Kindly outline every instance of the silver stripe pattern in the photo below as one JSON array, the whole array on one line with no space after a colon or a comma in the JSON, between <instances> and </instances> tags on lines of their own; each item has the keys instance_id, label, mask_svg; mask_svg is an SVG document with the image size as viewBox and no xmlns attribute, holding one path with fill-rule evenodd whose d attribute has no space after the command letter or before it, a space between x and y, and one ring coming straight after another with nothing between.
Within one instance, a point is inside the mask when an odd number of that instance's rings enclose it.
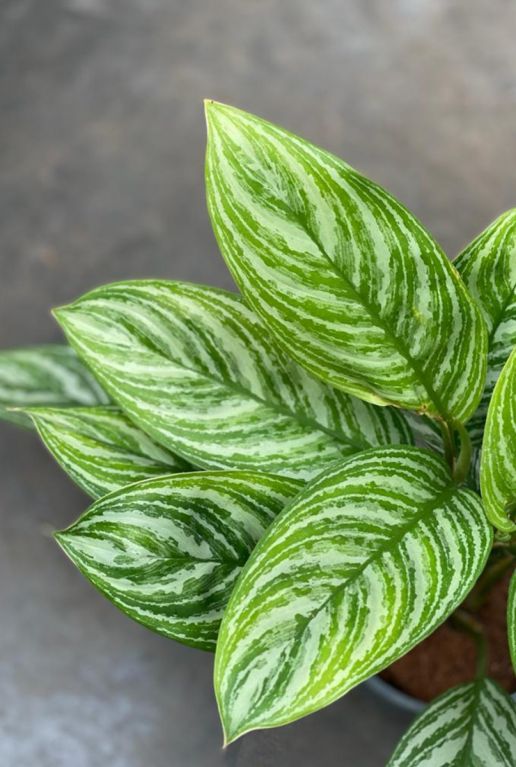
<instances>
[{"instance_id":1,"label":"silver stripe pattern","mask_svg":"<svg viewBox=\"0 0 516 767\"><path fill-rule=\"evenodd\" d=\"M411 442L411 433L401 413L392 408L378 408L334 389L313 378L281 352L259 320L238 296L221 290L184 283L147 281L121 283L100 288L56 313L69 340L113 398L141 429L161 444L197 466L214 469L247 469L269 471L306 479L312 477L342 457L375 445Z\"/></svg>"},{"instance_id":2,"label":"silver stripe pattern","mask_svg":"<svg viewBox=\"0 0 516 767\"><path fill-rule=\"evenodd\" d=\"M516 752L516 705L500 687L489 679L480 679L474 682L458 686L448 691L431 703L415 721L401 740L387 767L514 767Z\"/></svg>"},{"instance_id":3,"label":"silver stripe pattern","mask_svg":"<svg viewBox=\"0 0 516 767\"><path fill-rule=\"evenodd\" d=\"M475 446L480 448L488 405L497 379L512 350L516 345L516 208L501 215L455 259L454 263L469 291L481 309L488 328L488 361L486 385L480 405L468 424L468 428Z\"/></svg>"},{"instance_id":4,"label":"silver stripe pattern","mask_svg":"<svg viewBox=\"0 0 516 767\"><path fill-rule=\"evenodd\" d=\"M408 211L388 193L331 154L255 116L221 104L207 102L208 135L206 178L209 212L220 249L240 290L280 343L298 363L332 385L371 402L396 405L450 420L466 420L478 406L485 378L486 331L482 317L458 275L434 240Z\"/></svg>"},{"instance_id":5,"label":"silver stripe pattern","mask_svg":"<svg viewBox=\"0 0 516 767\"><path fill-rule=\"evenodd\" d=\"M509 533L516 531L516 348L515 348L502 371L495 386L488 410L480 461L480 482L482 497L488 517L493 524L502 531Z\"/></svg>"},{"instance_id":6,"label":"silver stripe pattern","mask_svg":"<svg viewBox=\"0 0 516 767\"><path fill-rule=\"evenodd\" d=\"M77 485L93 498L98 498L127 485L161 475L192 470L187 462L155 443L143 432L131 423L121 411L114 407L104 407L34 408L28 411L43 442L59 464Z\"/></svg>"},{"instance_id":7,"label":"silver stripe pattern","mask_svg":"<svg viewBox=\"0 0 516 767\"><path fill-rule=\"evenodd\" d=\"M215 688L227 742L250 730L286 724L328 705L363 680L392 663L429 634L461 603L481 572L491 546L492 532L477 494L455 486L441 457L414 447L377 448L349 458L309 484L272 525L254 551L233 592L221 627L215 665Z\"/></svg>"},{"instance_id":8,"label":"silver stripe pattern","mask_svg":"<svg viewBox=\"0 0 516 767\"><path fill-rule=\"evenodd\" d=\"M252 550L268 525L300 488L300 482L286 478L248 472L195 472L145 481L120 490L99 500L69 529L57 534L57 541L79 569L106 597L131 618L162 635L204 650L214 650L221 617L237 576Z\"/></svg>"},{"instance_id":9,"label":"silver stripe pattern","mask_svg":"<svg viewBox=\"0 0 516 767\"><path fill-rule=\"evenodd\" d=\"M27 427L31 427L31 420L24 413L10 412L8 408L26 408L40 405L45 406L94 405L106 403L110 400L90 373L79 360L73 350L63 345L45 345L39 346L0 351L0 418Z\"/></svg>"}]
</instances>

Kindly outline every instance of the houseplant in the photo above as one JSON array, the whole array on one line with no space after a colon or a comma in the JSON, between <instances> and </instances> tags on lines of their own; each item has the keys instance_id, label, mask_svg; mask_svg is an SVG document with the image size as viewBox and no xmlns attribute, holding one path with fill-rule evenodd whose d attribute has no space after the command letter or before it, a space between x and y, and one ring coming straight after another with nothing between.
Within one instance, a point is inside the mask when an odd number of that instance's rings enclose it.
<instances>
[{"instance_id":1,"label":"houseplant","mask_svg":"<svg viewBox=\"0 0 516 767\"><path fill-rule=\"evenodd\" d=\"M1 415L34 425L57 461L95 501L79 520L55 538L89 580L128 615L164 635L208 651L215 651L215 689L227 743L252 729L282 725L319 709L410 652L444 623L474 639L478 659L471 679L438 697L412 726L392 758L391 765L513 764L516 747L516 709L508 694L487 677L489 648L480 609L502 577L512 577L507 607L508 645L516 656L516 355L516 211L503 214L451 264L423 226L389 194L328 153L260 119L208 101L207 196L215 236L243 297L208 287L160 281L125 282L99 288L54 313L75 353L66 347L7 351L0 356Z\"/></svg>"}]
</instances>

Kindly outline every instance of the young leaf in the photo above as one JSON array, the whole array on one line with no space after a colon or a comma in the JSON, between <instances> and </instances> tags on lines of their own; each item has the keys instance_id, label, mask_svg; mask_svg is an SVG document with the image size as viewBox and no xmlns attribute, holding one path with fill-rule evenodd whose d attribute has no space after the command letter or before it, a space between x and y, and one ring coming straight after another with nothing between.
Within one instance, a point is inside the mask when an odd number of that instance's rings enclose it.
<instances>
[{"instance_id":1,"label":"young leaf","mask_svg":"<svg viewBox=\"0 0 516 767\"><path fill-rule=\"evenodd\" d=\"M182 459L156 444L143 432L133 425L121 411L112 407L69 408L33 408L28 411L43 442L66 473L91 497L98 498L127 485L161 475L188 471L192 468Z\"/></svg>"},{"instance_id":2,"label":"young leaf","mask_svg":"<svg viewBox=\"0 0 516 767\"><path fill-rule=\"evenodd\" d=\"M487 410L496 381L516 342L516 208L500 216L465 249L453 262L483 314L488 328L488 360L486 385L479 407L468 424L474 446L480 447Z\"/></svg>"},{"instance_id":3,"label":"young leaf","mask_svg":"<svg viewBox=\"0 0 516 767\"><path fill-rule=\"evenodd\" d=\"M154 631L189 645L207 650L214 650L221 617L238 573L267 526L301 486L298 481L277 476L245 472L199 472L149 480L120 490L98 501L68 530L55 534L59 543L81 572L110 600L127 615Z\"/></svg>"},{"instance_id":4,"label":"young leaf","mask_svg":"<svg viewBox=\"0 0 516 767\"><path fill-rule=\"evenodd\" d=\"M511 578L509 592L507 612L508 638L511 657L514 670L516 674L516 572L514 572Z\"/></svg>"},{"instance_id":5,"label":"young leaf","mask_svg":"<svg viewBox=\"0 0 516 767\"><path fill-rule=\"evenodd\" d=\"M413 723L400 742L386 767L513 767L516 753L516 705L500 687L489 679L480 679L473 682L460 685L446 692L431 703Z\"/></svg>"},{"instance_id":6,"label":"young leaf","mask_svg":"<svg viewBox=\"0 0 516 767\"><path fill-rule=\"evenodd\" d=\"M445 419L466 420L477 407L485 380L486 332L480 312L440 248L414 217L388 193L327 152L257 117L224 105L207 102L208 141L206 175L209 211L221 251L241 291L281 344L299 364L336 387L376 404L395 404Z\"/></svg>"},{"instance_id":7,"label":"young leaf","mask_svg":"<svg viewBox=\"0 0 516 767\"><path fill-rule=\"evenodd\" d=\"M510 356L497 381L488 410L481 455L480 472L480 481L482 496L487 515L493 525L505 532L516 531L516 347Z\"/></svg>"},{"instance_id":8,"label":"young leaf","mask_svg":"<svg viewBox=\"0 0 516 767\"><path fill-rule=\"evenodd\" d=\"M110 400L90 373L78 359L72 349L63 345L47 345L9 350L0 350L0 419L7 420L19 425L31 427L31 420L23 413L9 410L9 408L26 408L39 405L50 406L89 405L105 404Z\"/></svg>"},{"instance_id":9,"label":"young leaf","mask_svg":"<svg viewBox=\"0 0 516 767\"><path fill-rule=\"evenodd\" d=\"M312 477L340 457L380 444L412 441L403 416L392 409L379 409L318 382L289 360L272 342L268 333L239 297L221 290L184 283L146 281L115 284L98 289L56 313L69 340L131 419L154 439L199 466L214 469L236 468L270 471L300 478Z\"/></svg>"},{"instance_id":10,"label":"young leaf","mask_svg":"<svg viewBox=\"0 0 516 767\"><path fill-rule=\"evenodd\" d=\"M488 556L493 538L479 499L472 491L455 486L441 457L420 448L399 447L373 449L347 459L312 482L280 515L257 546L233 592L221 626L215 664L215 687L226 738L229 742L250 730L283 725L324 707L368 677L386 667L433 631L458 606L475 582Z\"/></svg>"}]
</instances>

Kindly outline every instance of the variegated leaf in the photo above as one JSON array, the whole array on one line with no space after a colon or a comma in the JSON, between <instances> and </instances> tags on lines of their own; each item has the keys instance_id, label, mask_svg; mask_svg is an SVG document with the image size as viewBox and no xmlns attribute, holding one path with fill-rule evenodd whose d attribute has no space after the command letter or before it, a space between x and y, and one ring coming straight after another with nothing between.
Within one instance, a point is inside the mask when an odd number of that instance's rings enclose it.
<instances>
[{"instance_id":1,"label":"variegated leaf","mask_svg":"<svg viewBox=\"0 0 516 767\"><path fill-rule=\"evenodd\" d=\"M317 478L300 493L271 526L254 551L233 592L221 626L215 664L215 687L227 742L250 730L285 724L328 705L363 680L387 666L432 632L462 601L478 577L491 547L492 534L477 494L455 486L441 457L417 447L377 448L352 457Z\"/></svg>"},{"instance_id":2,"label":"variegated leaf","mask_svg":"<svg viewBox=\"0 0 516 767\"><path fill-rule=\"evenodd\" d=\"M480 679L473 682L460 685L448 691L431 703L415 721L401 740L387 767L514 767L516 754L516 705L500 687L489 679Z\"/></svg>"},{"instance_id":3,"label":"variegated leaf","mask_svg":"<svg viewBox=\"0 0 516 767\"><path fill-rule=\"evenodd\" d=\"M131 423L121 411L113 407L70 408L33 408L28 411L43 442L66 473L91 497L98 498L127 485L161 475L192 470L187 462L155 443L143 432Z\"/></svg>"},{"instance_id":4,"label":"variegated leaf","mask_svg":"<svg viewBox=\"0 0 516 767\"><path fill-rule=\"evenodd\" d=\"M90 373L79 360L71 348L63 345L45 345L8 350L0 350L0 418L27 427L31 426L30 418L20 412L13 411L9 408L24 408L41 405L46 406L93 405L108 403L109 399Z\"/></svg>"},{"instance_id":5,"label":"variegated leaf","mask_svg":"<svg viewBox=\"0 0 516 767\"><path fill-rule=\"evenodd\" d=\"M248 556L270 522L299 489L299 481L277 476L247 472L197 472L149 480L120 490L98 501L71 527L56 535L58 542L82 573L110 600L127 615L154 631L186 644L206 650L214 650L221 617L236 578Z\"/></svg>"},{"instance_id":6,"label":"variegated leaf","mask_svg":"<svg viewBox=\"0 0 516 767\"><path fill-rule=\"evenodd\" d=\"M507 612L508 639L511 657L514 670L516 674L516 572L514 572L511 578L509 592Z\"/></svg>"},{"instance_id":7,"label":"variegated leaf","mask_svg":"<svg viewBox=\"0 0 516 767\"><path fill-rule=\"evenodd\" d=\"M485 420L489 403L496 381L516 342L516 208L500 216L483 232L454 260L454 264L483 313L488 329L488 361L486 385L480 405L468 424L473 443L477 447L481 446Z\"/></svg>"},{"instance_id":8,"label":"variegated leaf","mask_svg":"<svg viewBox=\"0 0 516 767\"><path fill-rule=\"evenodd\" d=\"M482 496L487 515L493 525L505 532L516 531L516 347L503 369L495 386L488 410L482 448L480 468L480 481Z\"/></svg>"},{"instance_id":9,"label":"variegated leaf","mask_svg":"<svg viewBox=\"0 0 516 767\"><path fill-rule=\"evenodd\" d=\"M486 330L481 314L441 249L415 218L388 193L327 152L257 117L224 105L207 102L208 139L206 174L209 211L221 251L242 293L280 343L299 364L336 387L377 404L394 404L448 420L466 420L476 408L484 385L486 360Z\"/></svg>"},{"instance_id":10,"label":"variegated leaf","mask_svg":"<svg viewBox=\"0 0 516 767\"><path fill-rule=\"evenodd\" d=\"M100 288L56 313L70 341L108 391L135 423L159 442L200 467L264 470L302 478L313 476L341 457L378 444L410 442L410 432L401 414L392 409L379 409L331 388L312 378L280 352L256 317L236 295L221 290L184 283L147 281L121 283Z\"/></svg>"}]
</instances>

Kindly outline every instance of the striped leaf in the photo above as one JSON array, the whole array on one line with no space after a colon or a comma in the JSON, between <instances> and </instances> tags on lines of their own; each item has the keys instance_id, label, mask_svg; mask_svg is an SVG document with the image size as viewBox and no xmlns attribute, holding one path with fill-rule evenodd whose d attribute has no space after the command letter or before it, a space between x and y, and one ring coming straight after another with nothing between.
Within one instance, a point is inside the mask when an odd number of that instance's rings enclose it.
<instances>
[{"instance_id":1,"label":"striped leaf","mask_svg":"<svg viewBox=\"0 0 516 767\"><path fill-rule=\"evenodd\" d=\"M488 327L488 362L486 386L478 409L473 416L468 425L474 445L480 448L488 406L496 381L516 342L516 208L500 216L483 232L454 260L454 264L461 275L469 291L480 307Z\"/></svg>"},{"instance_id":2,"label":"striped leaf","mask_svg":"<svg viewBox=\"0 0 516 767\"><path fill-rule=\"evenodd\" d=\"M433 631L462 601L478 577L491 547L492 534L477 494L455 486L441 457L417 447L377 448L349 458L316 479L301 492L271 526L252 555L233 592L221 627L215 665L215 687L227 742L250 730L283 725L328 705L363 680L390 664Z\"/></svg>"},{"instance_id":3,"label":"striped leaf","mask_svg":"<svg viewBox=\"0 0 516 767\"><path fill-rule=\"evenodd\" d=\"M149 480L118 491L98 501L70 528L56 535L58 542L77 567L106 597L131 618L162 635L205 650L214 650L221 617L236 578L254 546L274 517L298 491L300 483L292 479L247 472L199 472Z\"/></svg>"},{"instance_id":4,"label":"striped leaf","mask_svg":"<svg viewBox=\"0 0 516 767\"><path fill-rule=\"evenodd\" d=\"M31 419L21 412L12 412L8 408L26 408L39 405L46 406L93 405L108 403L108 398L94 378L78 359L72 349L63 345L47 345L9 350L0 350L0 419L7 420L19 425L31 427Z\"/></svg>"},{"instance_id":5,"label":"striped leaf","mask_svg":"<svg viewBox=\"0 0 516 767\"><path fill-rule=\"evenodd\" d=\"M374 403L396 405L446 419L466 420L478 406L485 378L487 333L480 313L457 274L437 244L410 213L388 193L327 152L259 118L224 105L207 102L208 142L206 173L209 211L221 251L242 293L282 345L299 364L336 387Z\"/></svg>"},{"instance_id":6,"label":"striped leaf","mask_svg":"<svg viewBox=\"0 0 516 767\"><path fill-rule=\"evenodd\" d=\"M28 411L44 443L59 464L78 486L93 498L98 498L130 484L161 475L187 471L192 469L185 461L155 443L143 432L132 424L122 412L112 407L71 408L34 408Z\"/></svg>"},{"instance_id":7,"label":"striped leaf","mask_svg":"<svg viewBox=\"0 0 516 767\"><path fill-rule=\"evenodd\" d=\"M378 409L315 380L279 351L255 316L236 295L220 290L184 283L147 281L122 283L99 288L56 314L72 344L129 417L154 439L198 466L215 469L237 468L269 471L301 478L313 476L343 456L380 444L410 442L411 435L402 415L392 409Z\"/></svg>"},{"instance_id":8,"label":"striped leaf","mask_svg":"<svg viewBox=\"0 0 516 767\"><path fill-rule=\"evenodd\" d=\"M509 592L507 612L508 638L509 645L512 662L515 673L516 673L516 572L514 572L511 578Z\"/></svg>"},{"instance_id":9,"label":"striped leaf","mask_svg":"<svg viewBox=\"0 0 516 767\"><path fill-rule=\"evenodd\" d=\"M401 740L387 767L514 767L516 752L516 705L500 687L489 679L480 679L474 682L460 685L448 691L431 703L415 721Z\"/></svg>"},{"instance_id":10,"label":"striped leaf","mask_svg":"<svg viewBox=\"0 0 516 767\"><path fill-rule=\"evenodd\" d=\"M516 531L516 349L515 347L496 383L488 410L481 456L480 471L481 492L487 515L493 525L505 532Z\"/></svg>"}]
</instances>

